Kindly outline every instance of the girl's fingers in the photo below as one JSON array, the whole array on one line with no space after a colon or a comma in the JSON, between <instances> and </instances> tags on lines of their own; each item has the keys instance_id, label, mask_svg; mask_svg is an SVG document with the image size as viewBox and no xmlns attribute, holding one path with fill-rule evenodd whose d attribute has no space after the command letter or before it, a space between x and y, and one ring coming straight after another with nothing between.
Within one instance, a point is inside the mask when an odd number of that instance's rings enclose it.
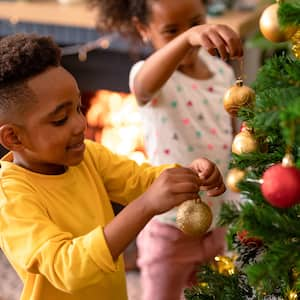
<instances>
[{"instance_id":1,"label":"girl's fingers","mask_svg":"<svg viewBox=\"0 0 300 300\"><path fill-rule=\"evenodd\" d=\"M226 49L226 43L222 38L217 32L213 31L210 35L209 37L211 41L215 46L219 54L223 60L227 60L229 55Z\"/></svg>"},{"instance_id":2,"label":"girl's fingers","mask_svg":"<svg viewBox=\"0 0 300 300\"><path fill-rule=\"evenodd\" d=\"M229 54L231 58L235 57L239 57L243 55L243 47L242 42L238 35L233 31L227 27L225 26L221 26L219 32L220 35L225 42L227 48L229 52Z\"/></svg>"},{"instance_id":3,"label":"girl's fingers","mask_svg":"<svg viewBox=\"0 0 300 300\"><path fill-rule=\"evenodd\" d=\"M208 34L207 35L206 33L199 36L198 40L200 40L197 44L201 45L205 50L211 54L211 55L216 56L217 54L215 50L215 48L216 48L214 44L211 40Z\"/></svg>"}]
</instances>

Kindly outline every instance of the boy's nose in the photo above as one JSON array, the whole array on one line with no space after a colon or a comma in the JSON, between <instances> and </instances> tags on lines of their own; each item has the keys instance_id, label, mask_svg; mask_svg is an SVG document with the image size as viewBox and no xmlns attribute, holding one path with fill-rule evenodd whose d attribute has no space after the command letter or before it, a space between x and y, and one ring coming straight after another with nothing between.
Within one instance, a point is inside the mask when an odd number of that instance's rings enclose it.
<instances>
[{"instance_id":1,"label":"boy's nose","mask_svg":"<svg viewBox=\"0 0 300 300\"><path fill-rule=\"evenodd\" d=\"M81 134L86 130L87 126L87 124L85 116L82 114L78 114L78 117L74 119L74 134L77 135L77 134Z\"/></svg>"}]
</instances>

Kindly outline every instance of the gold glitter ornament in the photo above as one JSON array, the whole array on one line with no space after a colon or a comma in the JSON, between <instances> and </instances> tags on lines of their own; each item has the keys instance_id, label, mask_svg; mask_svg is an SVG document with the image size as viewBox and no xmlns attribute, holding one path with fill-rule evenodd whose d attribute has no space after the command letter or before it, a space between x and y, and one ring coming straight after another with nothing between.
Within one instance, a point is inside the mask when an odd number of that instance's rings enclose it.
<instances>
[{"instance_id":1,"label":"gold glitter ornament","mask_svg":"<svg viewBox=\"0 0 300 300\"><path fill-rule=\"evenodd\" d=\"M247 86L243 85L243 80L241 79L237 79L234 85L226 91L226 92L223 99L223 104L226 111L232 116L236 116L240 107L253 105L255 101L255 94L254 90Z\"/></svg>"},{"instance_id":2,"label":"gold glitter ornament","mask_svg":"<svg viewBox=\"0 0 300 300\"><path fill-rule=\"evenodd\" d=\"M192 200L189 200L182 203L179 207L177 212L176 223L179 229L186 234L192 236L201 236L205 234L211 225L213 217L212 212L209 206L205 203L200 200L202 199L196 199Z\"/></svg>"},{"instance_id":3,"label":"gold glitter ornament","mask_svg":"<svg viewBox=\"0 0 300 300\"><path fill-rule=\"evenodd\" d=\"M273 42L278 43L288 41L290 37L294 34L296 30L296 26L291 26L284 29L280 28L278 17L278 11L279 5L280 4L276 3L267 7L263 12L260 18L259 23L259 27L261 32L265 38Z\"/></svg>"},{"instance_id":4,"label":"gold glitter ornament","mask_svg":"<svg viewBox=\"0 0 300 300\"><path fill-rule=\"evenodd\" d=\"M232 145L232 152L239 155L244 153L248 153L255 152L258 148L258 144L255 138L251 132L252 131L247 128L243 128L242 131L235 136Z\"/></svg>"},{"instance_id":5,"label":"gold glitter ornament","mask_svg":"<svg viewBox=\"0 0 300 300\"><path fill-rule=\"evenodd\" d=\"M231 191L239 193L240 191L240 190L237 186L237 185L245 176L245 171L241 170L237 168L234 168L230 169L226 177L226 185Z\"/></svg>"}]
</instances>

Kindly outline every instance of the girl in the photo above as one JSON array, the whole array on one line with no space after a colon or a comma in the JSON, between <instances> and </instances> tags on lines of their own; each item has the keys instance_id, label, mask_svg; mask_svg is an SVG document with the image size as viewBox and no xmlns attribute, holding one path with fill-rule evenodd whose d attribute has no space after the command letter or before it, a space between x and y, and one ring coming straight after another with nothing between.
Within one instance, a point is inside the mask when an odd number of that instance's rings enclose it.
<instances>
[{"instance_id":1,"label":"girl","mask_svg":"<svg viewBox=\"0 0 300 300\"><path fill-rule=\"evenodd\" d=\"M206 25L205 6L201 0L185 0L177 1L171 0L101 1L93 1L99 7L99 26L108 30L115 30L151 44L155 51L148 59L139 62L133 66L130 75L130 88L134 93L139 104L145 133L145 145L150 162L156 165L164 163L178 162L184 164L201 154L216 162L223 174L227 171L232 135L231 121L228 113L224 111L222 101L224 93L234 83L234 74L230 67L216 56L220 56L223 60L243 56L242 43L238 35L226 25ZM188 237L176 228L176 208L166 213L152 219L137 239L139 255L138 263L141 270L141 281L144 300L179 300L183 295L183 289L193 280L197 265L208 262L224 250L225 240L225 229L216 227L215 219L210 231L203 237ZM206 195L202 195L202 199L210 205L215 216L217 216L224 197L220 197L213 201L207 199Z\"/></svg>"}]
</instances>

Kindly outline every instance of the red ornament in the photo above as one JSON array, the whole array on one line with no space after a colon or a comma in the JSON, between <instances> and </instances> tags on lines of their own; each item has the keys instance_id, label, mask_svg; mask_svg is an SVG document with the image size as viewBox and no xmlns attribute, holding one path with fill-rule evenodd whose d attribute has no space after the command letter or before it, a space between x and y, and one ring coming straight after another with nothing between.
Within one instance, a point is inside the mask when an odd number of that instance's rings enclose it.
<instances>
[{"instance_id":1,"label":"red ornament","mask_svg":"<svg viewBox=\"0 0 300 300\"><path fill-rule=\"evenodd\" d=\"M258 238L254 237L248 237L248 232L245 230L242 231L237 233L237 236L241 244L251 247L261 247L263 244L262 240Z\"/></svg>"},{"instance_id":2,"label":"red ornament","mask_svg":"<svg viewBox=\"0 0 300 300\"><path fill-rule=\"evenodd\" d=\"M261 186L261 190L263 195L268 202L275 207L282 208L286 208L291 207L296 204L300 202L300 170L295 167L286 167L281 164L276 164L266 170L263 175L263 182Z\"/></svg>"}]
</instances>

